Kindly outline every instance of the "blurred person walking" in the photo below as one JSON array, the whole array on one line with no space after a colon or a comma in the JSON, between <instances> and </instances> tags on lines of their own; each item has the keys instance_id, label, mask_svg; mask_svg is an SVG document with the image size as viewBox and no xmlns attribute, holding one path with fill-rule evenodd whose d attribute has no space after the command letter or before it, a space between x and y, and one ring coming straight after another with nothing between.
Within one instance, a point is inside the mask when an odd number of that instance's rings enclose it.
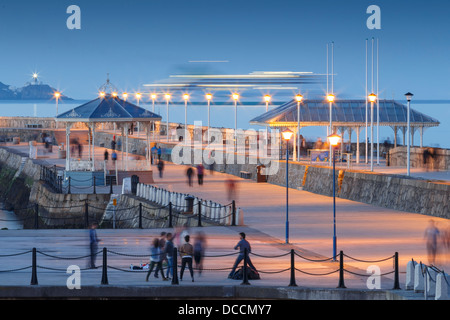
<instances>
[{"instance_id":1,"label":"blurred person walking","mask_svg":"<svg viewBox=\"0 0 450 320\"><path fill-rule=\"evenodd\" d=\"M161 256L161 251L159 243L160 242L159 238L155 238L152 245L151 250L150 263L149 270L146 277L146 281L148 281L149 277L151 274L155 265L156 265L156 270L159 270L161 273L163 281L167 281L168 280L164 275L162 267ZM155 273L155 278L159 278L158 277Z\"/></svg>"},{"instance_id":2,"label":"blurred person walking","mask_svg":"<svg viewBox=\"0 0 450 320\"><path fill-rule=\"evenodd\" d=\"M439 230L436 226L434 220L429 220L429 224L425 231L424 237L426 241L426 244L428 256L428 260L431 265L434 265L436 262L436 257L438 249L438 242L440 234Z\"/></svg>"},{"instance_id":3,"label":"blurred person walking","mask_svg":"<svg viewBox=\"0 0 450 320\"><path fill-rule=\"evenodd\" d=\"M198 232L194 241L194 247L193 245L194 251L194 258L195 266L198 271L198 272L200 276L203 270L203 259L205 254L206 244L206 238L203 232Z\"/></svg>"}]
</instances>

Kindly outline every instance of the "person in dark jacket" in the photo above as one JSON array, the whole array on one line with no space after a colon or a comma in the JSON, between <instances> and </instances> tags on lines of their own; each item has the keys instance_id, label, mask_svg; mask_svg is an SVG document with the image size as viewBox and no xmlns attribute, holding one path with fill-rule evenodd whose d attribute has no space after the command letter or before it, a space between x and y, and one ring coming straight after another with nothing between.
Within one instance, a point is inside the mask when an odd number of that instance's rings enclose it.
<instances>
[{"instance_id":1,"label":"person in dark jacket","mask_svg":"<svg viewBox=\"0 0 450 320\"><path fill-rule=\"evenodd\" d=\"M244 259L245 253L245 248L247 251L247 261L248 265L251 269L256 271L256 269L252 263L250 258L249 255L251 252L251 248L250 243L245 239L247 235L243 232L241 232L240 235L240 240L236 246L234 248L235 250L239 249L240 251L238 256L228 277L228 278L232 278L235 272L237 267L242 260Z\"/></svg>"}]
</instances>

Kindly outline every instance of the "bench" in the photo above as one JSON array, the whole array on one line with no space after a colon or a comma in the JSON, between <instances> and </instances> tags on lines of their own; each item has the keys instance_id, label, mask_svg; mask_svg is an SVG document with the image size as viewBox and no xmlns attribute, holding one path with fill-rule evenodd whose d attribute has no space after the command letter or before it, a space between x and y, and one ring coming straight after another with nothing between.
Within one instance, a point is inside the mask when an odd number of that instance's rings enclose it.
<instances>
[{"instance_id":1,"label":"bench","mask_svg":"<svg viewBox=\"0 0 450 320\"><path fill-rule=\"evenodd\" d=\"M251 177L251 173L249 172L244 171L240 171L240 177L244 179L250 179Z\"/></svg>"}]
</instances>

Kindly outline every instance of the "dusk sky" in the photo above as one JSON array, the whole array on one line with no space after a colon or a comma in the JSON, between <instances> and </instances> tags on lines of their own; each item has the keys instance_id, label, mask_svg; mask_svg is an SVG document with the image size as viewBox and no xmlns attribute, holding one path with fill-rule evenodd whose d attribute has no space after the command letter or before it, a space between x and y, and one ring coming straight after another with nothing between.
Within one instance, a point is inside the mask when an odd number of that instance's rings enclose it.
<instances>
[{"instance_id":1,"label":"dusk sky","mask_svg":"<svg viewBox=\"0 0 450 320\"><path fill-rule=\"evenodd\" d=\"M0 36L1 42L0 81L13 86L22 86L31 79L31 74L37 70L42 81L62 90L67 95L77 99L89 99L95 96L109 73L112 82L122 91L143 90L143 85L160 81L187 70L193 73L203 70L217 74L245 74L255 71L305 71L321 74L326 73L326 44L335 41L335 91L338 96L363 99L365 92L365 39L374 37L380 40L380 98L403 98L404 93L412 91L417 99L450 99L450 40L449 2L440 0L415 1L407 0L340 0L297 1L276 0L221 0L146 0L46 1L0 0ZM369 5L378 5L381 9L381 30L369 30L365 24L369 16L366 12ZM69 5L78 5L81 10L81 30L69 30L65 24L70 15L65 11ZM209 63L192 63L200 60L228 61Z\"/></svg>"}]
</instances>

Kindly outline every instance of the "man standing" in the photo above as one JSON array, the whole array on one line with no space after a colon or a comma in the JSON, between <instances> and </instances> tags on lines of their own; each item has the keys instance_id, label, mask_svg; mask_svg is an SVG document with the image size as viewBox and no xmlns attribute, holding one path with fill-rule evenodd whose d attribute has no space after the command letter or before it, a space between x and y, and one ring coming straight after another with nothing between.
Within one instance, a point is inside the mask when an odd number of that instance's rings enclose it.
<instances>
[{"instance_id":1,"label":"man standing","mask_svg":"<svg viewBox=\"0 0 450 320\"><path fill-rule=\"evenodd\" d=\"M240 262L244 259L245 253L245 248L247 252L247 261L248 265L251 269L256 271L256 269L252 263L249 254L251 252L251 248L250 244L245 238L246 236L244 232L240 232L240 240L236 246L234 248L236 251L239 247L240 252L228 277L228 278L232 279L236 269Z\"/></svg>"},{"instance_id":2,"label":"man standing","mask_svg":"<svg viewBox=\"0 0 450 320\"><path fill-rule=\"evenodd\" d=\"M94 222L91 226L91 229L89 230L90 242L90 268L95 270L96 266L95 265L96 257L98 249L98 244L99 240L97 237L96 229L98 226L98 224Z\"/></svg>"}]
</instances>

